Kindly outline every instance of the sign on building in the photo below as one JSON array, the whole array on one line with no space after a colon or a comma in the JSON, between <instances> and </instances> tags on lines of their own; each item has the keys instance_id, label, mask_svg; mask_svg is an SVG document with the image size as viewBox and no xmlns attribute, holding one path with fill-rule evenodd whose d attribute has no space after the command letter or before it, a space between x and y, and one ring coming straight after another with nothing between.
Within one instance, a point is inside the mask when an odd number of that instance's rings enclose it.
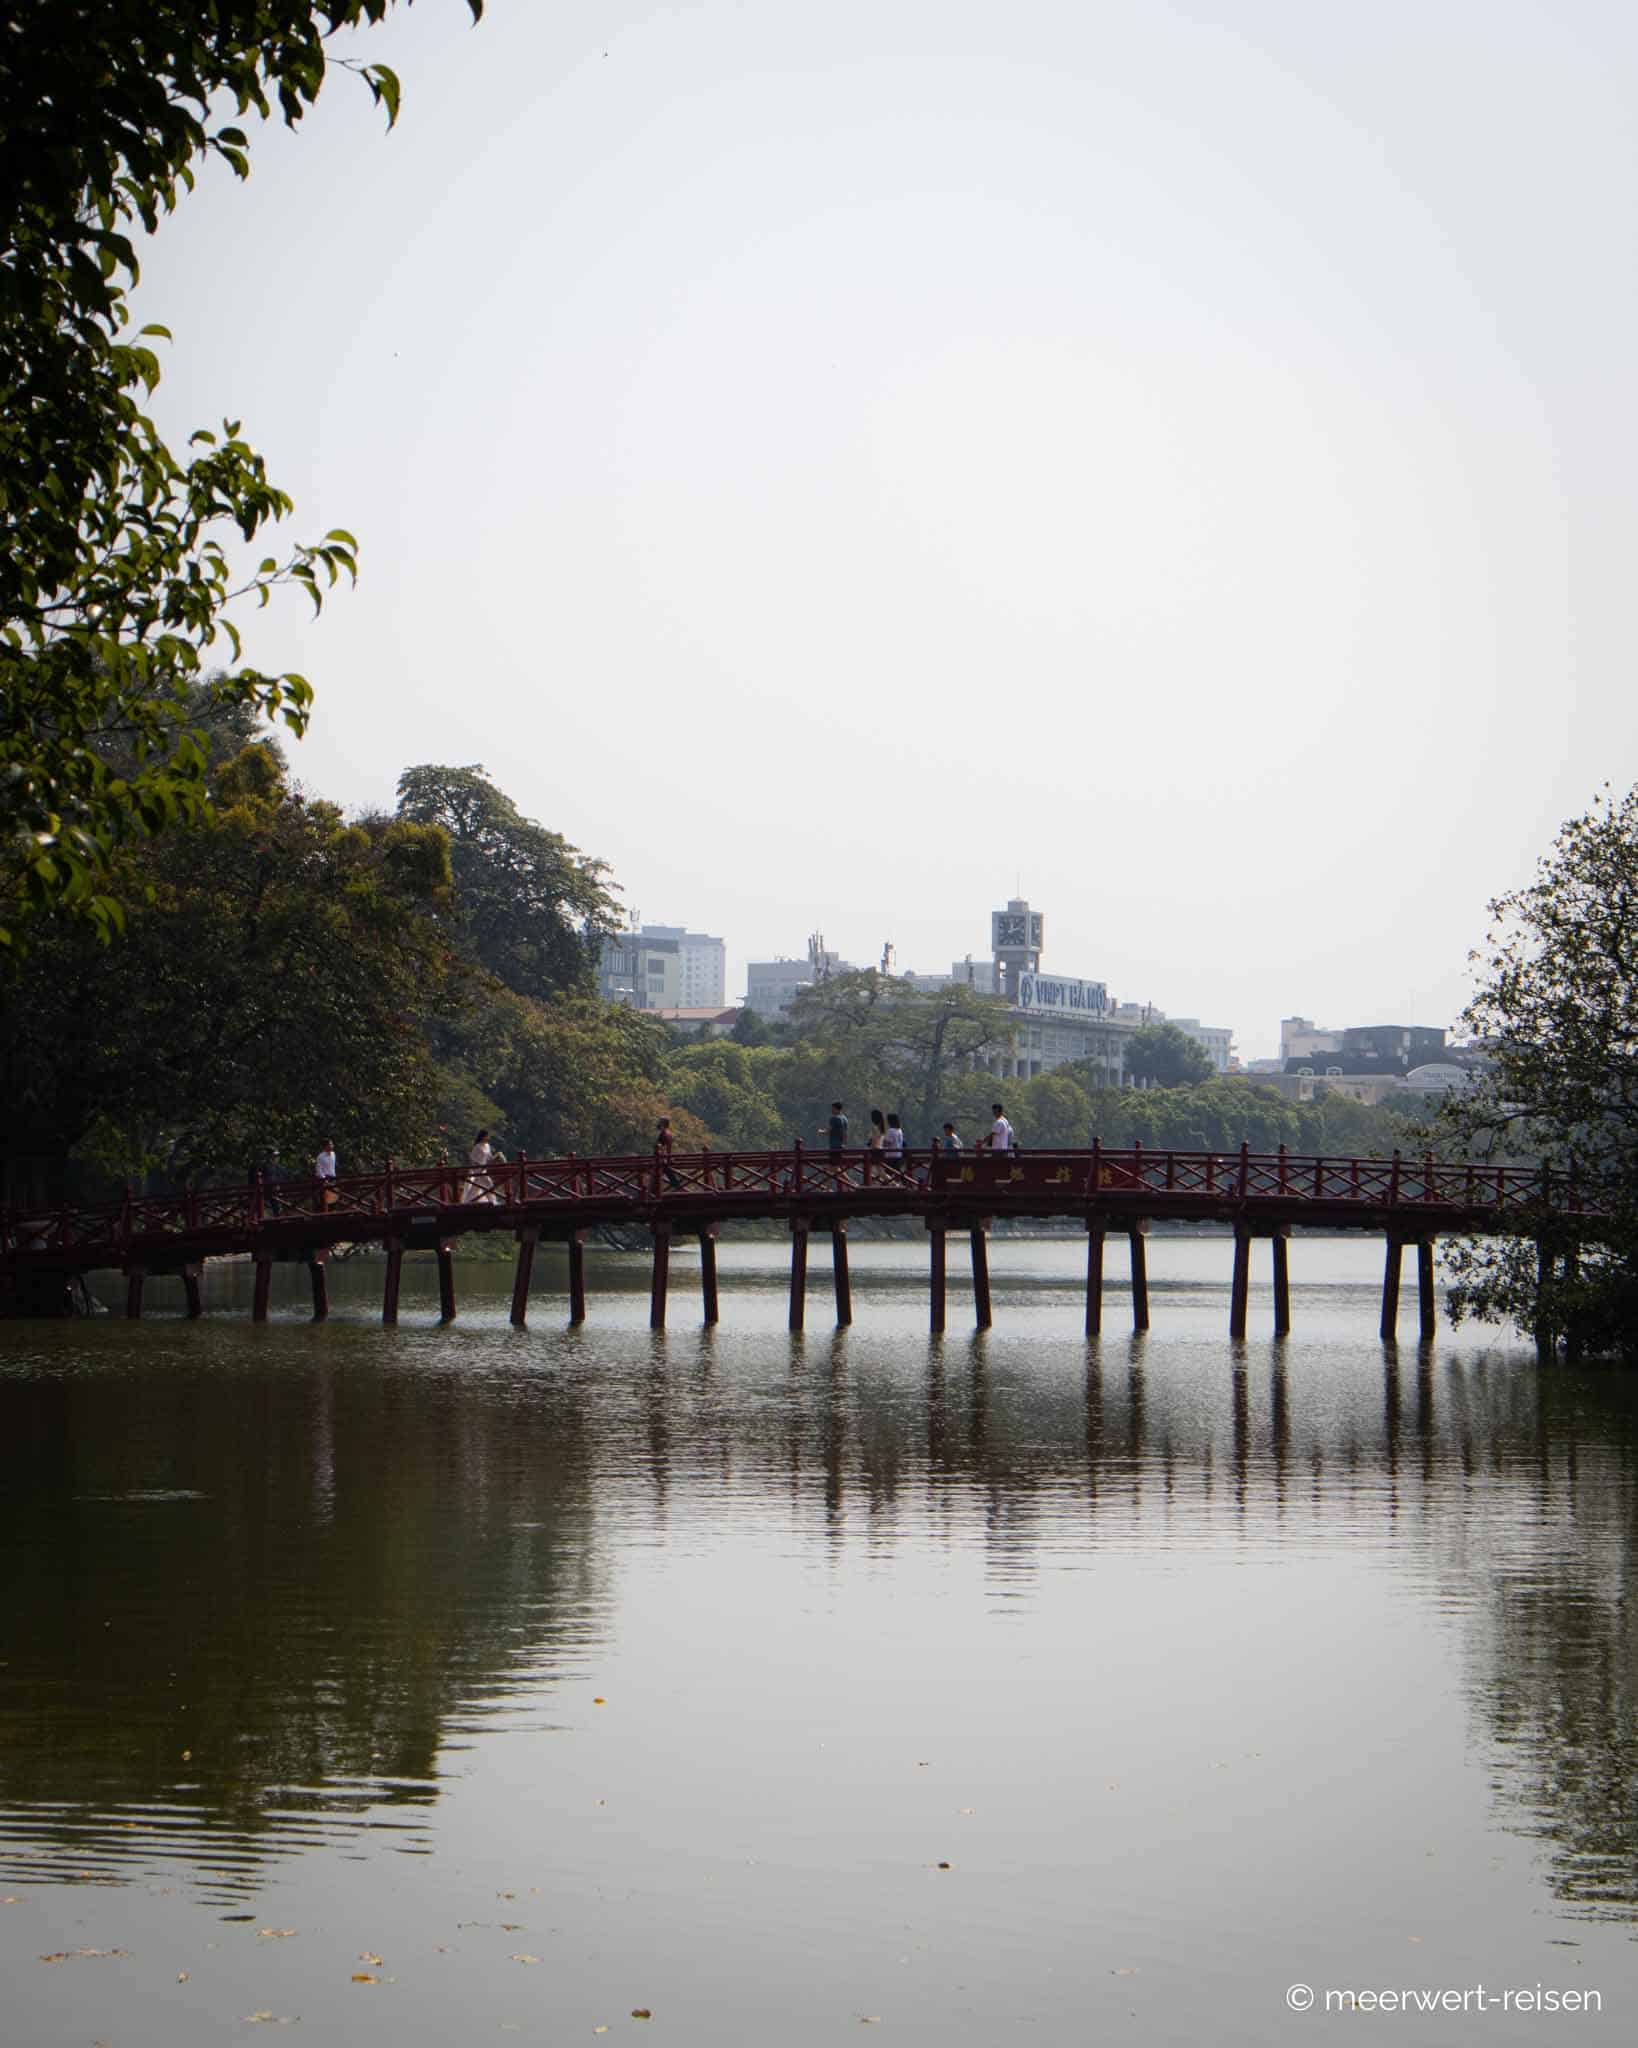
<instances>
[{"instance_id":1,"label":"sign on building","mask_svg":"<svg viewBox=\"0 0 1638 2048\"><path fill-rule=\"evenodd\" d=\"M1100 982L1049 976L1034 972L1024 972L1018 979L1017 1008L1069 1015L1102 1015L1107 1008L1106 985Z\"/></svg>"}]
</instances>

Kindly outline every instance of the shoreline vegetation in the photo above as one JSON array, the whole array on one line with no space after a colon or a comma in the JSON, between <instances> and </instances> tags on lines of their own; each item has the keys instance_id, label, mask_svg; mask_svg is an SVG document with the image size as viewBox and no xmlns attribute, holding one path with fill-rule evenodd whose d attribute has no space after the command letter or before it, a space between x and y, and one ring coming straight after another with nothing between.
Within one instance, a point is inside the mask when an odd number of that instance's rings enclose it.
<instances>
[{"instance_id":1,"label":"shoreline vegetation","mask_svg":"<svg viewBox=\"0 0 1638 2048\"><path fill-rule=\"evenodd\" d=\"M1073 1064L1025 1081L998 1082L981 1063L1011 1042L1005 1004L961 986L923 992L873 971L840 975L802 994L788 1023L771 1026L747 1011L732 1038L699 1042L596 994L596 961L624 915L608 868L520 810L478 766L425 765L404 772L393 812L354 816L291 780L282 751L241 711L200 700L212 750L209 813L117 855L127 923L111 945L81 920L39 920L26 954L7 965L0 1059L11 1083L0 1117L6 1202L33 1205L246 1183L255 1171L303 1179L323 1141L333 1140L343 1172L391 1158L407 1165L461 1160L480 1126L510 1155L645 1153L668 1115L678 1152L777 1150L800 1138L817 1151L832 1100L845 1101L858 1143L872 1105L901 1112L913 1143L924 1146L948 1117L973 1141L1000 1094L1024 1148L1105 1145L1366 1155L1420 1143L1398 1117L1334 1096L1298 1105L1241 1077L1113 1091Z\"/></svg>"}]
</instances>

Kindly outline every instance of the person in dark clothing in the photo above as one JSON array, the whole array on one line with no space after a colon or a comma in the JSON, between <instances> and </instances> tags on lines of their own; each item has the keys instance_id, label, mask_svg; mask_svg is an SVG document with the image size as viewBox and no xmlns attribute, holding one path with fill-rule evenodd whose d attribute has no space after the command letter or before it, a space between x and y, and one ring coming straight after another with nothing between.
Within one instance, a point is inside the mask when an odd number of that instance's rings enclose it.
<instances>
[{"instance_id":1,"label":"person in dark clothing","mask_svg":"<svg viewBox=\"0 0 1638 2048\"><path fill-rule=\"evenodd\" d=\"M828 1125L821 1127L821 1132L827 1136L829 1150L834 1154L846 1149L849 1127L849 1121L844 1111L844 1104L840 1100L832 1102Z\"/></svg>"},{"instance_id":2,"label":"person in dark clothing","mask_svg":"<svg viewBox=\"0 0 1638 2048\"><path fill-rule=\"evenodd\" d=\"M659 1120L655 1143L655 1153L660 1162L668 1187L677 1188L683 1185L671 1162L674 1142L670 1117L663 1117Z\"/></svg>"},{"instance_id":3,"label":"person in dark clothing","mask_svg":"<svg viewBox=\"0 0 1638 2048\"><path fill-rule=\"evenodd\" d=\"M259 1176L262 1189L264 1214L275 1217L281 1213L281 1204L277 1189L282 1173L278 1148L269 1146L253 1167L251 1178L253 1186Z\"/></svg>"}]
</instances>

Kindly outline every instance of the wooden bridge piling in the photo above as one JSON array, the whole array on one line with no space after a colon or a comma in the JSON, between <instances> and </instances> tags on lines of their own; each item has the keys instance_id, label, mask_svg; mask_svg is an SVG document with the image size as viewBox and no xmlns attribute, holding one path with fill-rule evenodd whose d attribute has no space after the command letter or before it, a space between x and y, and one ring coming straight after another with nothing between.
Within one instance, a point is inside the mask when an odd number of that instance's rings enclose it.
<instances>
[{"instance_id":1,"label":"wooden bridge piling","mask_svg":"<svg viewBox=\"0 0 1638 2048\"><path fill-rule=\"evenodd\" d=\"M927 1223L930 1251L929 1327L932 1334L943 1334L946 1327L947 1281L947 1228L943 1218L930 1218Z\"/></svg>"},{"instance_id":2,"label":"wooden bridge piling","mask_svg":"<svg viewBox=\"0 0 1638 2048\"><path fill-rule=\"evenodd\" d=\"M328 1284L327 1279L328 1247L316 1247L309 1253L307 1261L309 1274L312 1305L312 1319L315 1323L327 1320L329 1313Z\"/></svg>"},{"instance_id":3,"label":"wooden bridge piling","mask_svg":"<svg viewBox=\"0 0 1638 2048\"><path fill-rule=\"evenodd\" d=\"M788 1327L793 1332L800 1332L804 1329L809 1225L806 1218L794 1218L791 1223L791 1259Z\"/></svg>"},{"instance_id":4,"label":"wooden bridge piling","mask_svg":"<svg viewBox=\"0 0 1638 2048\"><path fill-rule=\"evenodd\" d=\"M184 1291L186 1316L190 1320L199 1319L203 1314L202 1291L202 1263L190 1263L181 1268L181 1275Z\"/></svg>"},{"instance_id":5,"label":"wooden bridge piling","mask_svg":"<svg viewBox=\"0 0 1638 2048\"><path fill-rule=\"evenodd\" d=\"M1245 1224L1237 1221L1234 1228L1234 1244L1230 1312L1230 1335L1232 1340L1244 1341L1247 1331L1251 1243L1251 1232Z\"/></svg>"},{"instance_id":6,"label":"wooden bridge piling","mask_svg":"<svg viewBox=\"0 0 1638 2048\"><path fill-rule=\"evenodd\" d=\"M984 1331L992 1327L992 1307L987 1252L988 1219L978 1219L970 1228L970 1239L976 1327Z\"/></svg>"},{"instance_id":7,"label":"wooden bridge piling","mask_svg":"<svg viewBox=\"0 0 1638 2048\"><path fill-rule=\"evenodd\" d=\"M1274 1304L1274 1336L1281 1339L1290 1335L1291 1325L1288 1248L1289 1238L1288 1227L1276 1229L1270 1237Z\"/></svg>"},{"instance_id":8,"label":"wooden bridge piling","mask_svg":"<svg viewBox=\"0 0 1638 2048\"><path fill-rule=\"evenodd\" d=\"M134 1320L142 1317L145 1274L145 1269L133 1266L126 1269L126 1318Z\"/></svg>"},{"instance_id":9,"label":"wooden bridge piling","mask_svg":"<svg viewBox=\"0 0 1638 2048\"><path fill-rule=\"evenodd\" d=\"M708 1327L715 1326L719 1321L717 1263L716 1259L717 1239L717 1227L713 1224L703 1227L698 1233L698 1243L700 1255L703 1323Z\"/></svg>"},{"instance_id":10,"label":"wooden bridge piling","mask_svg":"<svg viewBox=\"0 0 1638 2048\"><path fill-rule=\"evenodd\" d=\"M539 1226L526 1226L516 1232L517 1254L510 1314L510 1321L513 1327L523 1329L527 1327L527 1312L534 1258L540 1235Z\"/></svg>"},{"instance_id":11,"label":"wooden bridge piling","mask_svg":"<svg viewBox=\"0 0 1638 2048\"><path fill-rule=\"evenodd\" d=\"M830 1231L832 1252L836 1323L838 1327L850 1327L852 1322L852 1311L847 1222L844 1217L833 1221Z\"/></svg>"},{"instance_id":12,"label":"wooden bridge piling","mask_svg":"<svg viewBox=\"0 0 1638 2048\"><path fill-rule=\"evenodd\" d=\"M1419 1335L1422 1340L1430 1340L1436 1335L1436 1298L1435 1285L1434 1240L1424 1237L1417 1240Z\"/></svg>"},{"instance_id":13,"label":"wooden bridge piling","mask_svg":"<svg viewBox=\"0 0 1638 2048\"><path fill-rule=\"evenodd\" d=\"M264 1323L268 1320L271 1285L272 1261L270 1257L259 1256L254 1259L254 1270L252 1316L253 1323Z\"/></svg>"},{"instance_id":14,"label":"wooden bridge piling","mask_svg":"<svg viewBox=\"0 0 1638 2048\"><path fill-rule=\"evenodd\" d=\"M389 1237L385 1242L386 1261L383 1288L382 1321L384 1327L395 1327L398 1321L402 1263L404 1246L401 1238Z\"/></svg>"},{"instance_id":15,"label":"wooden bridge piling","mask_svg":"<svg viewBox=\"0 0 1638 2048\"><path fill-rule=\"evenodd\" d=\"M575 1327L585 1323L586 1317L585 1253L584 1234L574 1230L567 1239L569 1289L570 1299L570 1326Z\"/></svg>"},{"instance_id":16,"label":"wooden bridge piling","mask_svg":"<svg viewBox=\"0 0 1638 2048\"><path fill-rule=\"evenodd\" d=\"M1385 1237L1385 1258L1379 1334L1384 1343L1396 1343L1404 1240L1390 1231Z\"/></svg>"},{"instance_id":17,"label":"wooden bridge piling","mask_svg":"<svg viewBox=\"0 0 1638 2048\"><path fill-rule=\"evenodd\" d=\"M446 1240L438 1243L436 1250L440 1303L440 1321L445 1325L455 1322L457 1315L452 1242Z\"/></svg>"},{"instance_id":18,"label":"wooden bridge piling","mask_svg":"<svg viewBox=\"0 0 1638 2048\"><path fill-rule=\"evenodd\" d=\"M652 1254L650 1328L657 1331L664 1329L666 1325L671 1235L668 1225L656 1225L652 1232Z\"/></svg>"},{"instance_id":19,"label":"wooden bridge piling","mask_svg":"<svg viewBox=\"0 0 1638 2048\"><path fill-rule=\"evenodd\" d=\"M1089 1337L1100 1336L1102 1327L1105 1231L1103 1222L1094 1220L1087 1223L1087 1273L1085 1315L1085 1334Z\"/></svg>"},{"instance_id":20,"label":"wooden bridge piling","mask_svg":"<svg viewBox=\"0 0 1638 2048\"><path fill-rule=\"evenodd\" d=\"M1132 1300L1133 1328L1135 1332L1146 1332L1150 1326L1146 1257L1147 1222L1141 1219L1134 1222L1128 1229Z\"/></svg>"}]
</instances>

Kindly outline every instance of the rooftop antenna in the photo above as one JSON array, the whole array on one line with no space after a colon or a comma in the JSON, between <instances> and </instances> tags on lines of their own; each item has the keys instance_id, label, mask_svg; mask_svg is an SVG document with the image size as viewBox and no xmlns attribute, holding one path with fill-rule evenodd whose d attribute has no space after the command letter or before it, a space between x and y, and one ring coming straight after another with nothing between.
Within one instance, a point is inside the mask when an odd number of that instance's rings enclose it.
<instances>
[{"instance_id":1,"label":"rooftop antenna","mask_svg":"<svg viewBox=\"0 0 1638 2048\"><path fill-rule=\"evenodd\" d=\"M884 976L891 973L895 950L891 941L884 941L881 959L880 971Z\"/></svg>"}]
</instances>

